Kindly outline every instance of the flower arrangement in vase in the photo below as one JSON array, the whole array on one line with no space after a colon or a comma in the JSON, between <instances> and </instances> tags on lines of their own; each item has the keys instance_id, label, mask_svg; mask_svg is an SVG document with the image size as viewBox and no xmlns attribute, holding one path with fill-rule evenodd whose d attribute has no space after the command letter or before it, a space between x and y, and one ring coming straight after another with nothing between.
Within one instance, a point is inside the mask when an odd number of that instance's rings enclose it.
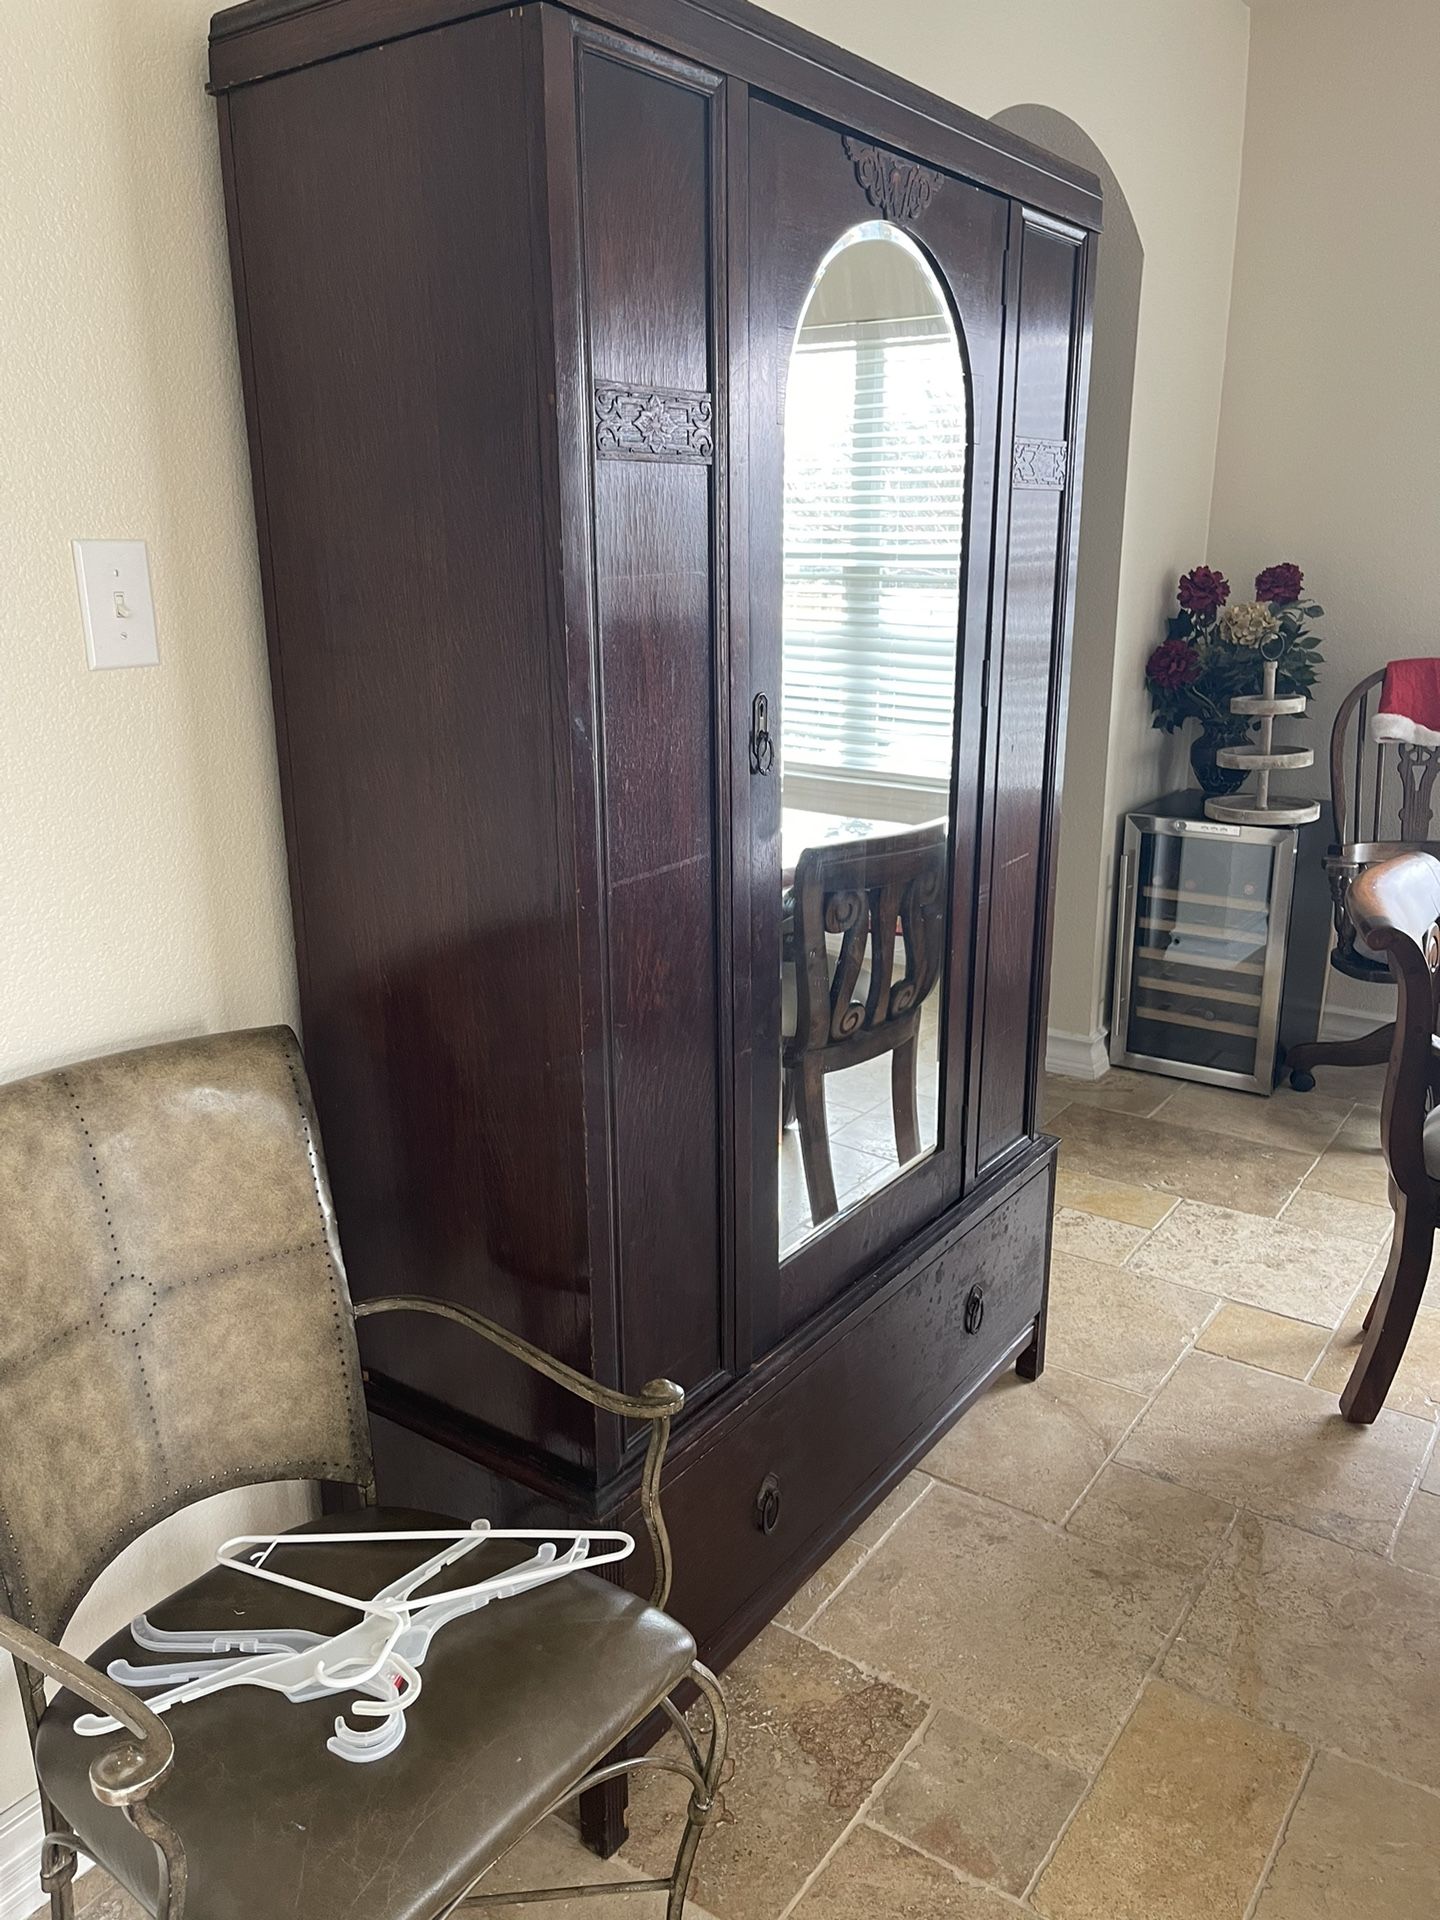
<instances>
[{"instance_id":1,"label":"flower arrangement in vase","mask_svg":"<svg viewBox=\"0 0 1440 1920\"><path fill-rule=\"evenodd\" d=\"M1180 611L1167 621L1167 637L1148 657L1145 673L1153 711L1152 725L1172 733L1193 717L1202 728L1189 753L1196 780L1206 794L1218 795L1236 792L1246 777L1245 770L1217 766L1217 751L1246 742L1253 722L1231 712L1231 699L1261 692L1264 660L1277 663L1277 692L1284 696L1309 695L1323 657L1306 621L1321 617L1324 609L1305 598L1303 570L1288 561L1262 569L1255 581L1255 599L1232 604L1230 582L1216 570L1199 565L1181 577L1176 591Z\"/></svg>"}]
</instances>

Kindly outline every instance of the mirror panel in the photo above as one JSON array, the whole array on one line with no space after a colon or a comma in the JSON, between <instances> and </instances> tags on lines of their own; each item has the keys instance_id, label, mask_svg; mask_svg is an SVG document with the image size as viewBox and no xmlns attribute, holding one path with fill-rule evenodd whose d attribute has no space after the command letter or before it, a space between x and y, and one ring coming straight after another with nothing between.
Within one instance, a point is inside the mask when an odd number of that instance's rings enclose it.
<instances>
[{"instance_id":1,"label":"mirror panel","mask_svg":"<svg viewBox=\"0 0 1440 1920\"><path fill-rule=\"evenodd\" d=\"M779 755L782 786L782 1087L778 1233L781 1258L936 1148L941 1085L940 1050L968 425L964 361L948 301L925 255L902 230L879 220L851 229L829 253L815 276L791 353L786 394L782 693Z\"/></svg>"}]
</instances>

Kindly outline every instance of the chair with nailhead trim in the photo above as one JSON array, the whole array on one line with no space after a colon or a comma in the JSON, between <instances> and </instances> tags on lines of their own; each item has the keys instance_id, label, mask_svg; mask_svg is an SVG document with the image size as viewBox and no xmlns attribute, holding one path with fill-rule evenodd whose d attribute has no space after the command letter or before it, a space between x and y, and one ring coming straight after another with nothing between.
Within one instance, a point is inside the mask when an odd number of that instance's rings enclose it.
<instances>
[{"instance_id":1,"label":"chair with nailhead trim","mask_svg":"<svg viewBox=\"0 0 1440 1920\"><path fill-rule=\"evenodd\" d=\"M457 1907L553 1898L556 1892L474 1894L487 1869L555 1807L637 1764L662 1765L690 1782L689 1805L671 1876L603 1890L662 1890L679 1920L699 1838L713 1816L725 1745L724 1703L689 1634L663 1612L671 1563L658 1501L660 1466L681 1389L660 1380L629 1396L590 1380L466 1309L411 1294L352 1306L305 1069L293 1034L273 1029L200 1038L101 1058L0 1088L0 1649L16 1657L47 1827L41 1870L55 1920L71 1920L77 1850L97 1860L159 1920L320 1920L363 1912L367 1920L437 1920ZM155 1660L124 1630L82 1662L56 1645L83 1596L119 1551L157 1521L221 1489L292 1480L349 1484L362 1505L344 1524L358 1530L454 1526L453 1519L378 1509L355 1321L370 1312L440 1313L595 1405L650 1425L641 1501L656 1573L649 1601L582 1573L453 1621L435 1640L403 1743L380 1761L352 1766L325 1750L336 1700L293 1704L279 1694L243 1686L177 1707L163 1720L107 1673L109 1662ZM242 1633L282 1625L332 1634L355 1617L335 1604L292 1593L276 1619L276 1589L217 1566L149 1611L156 1626ZM420 1558L413 1544L306 1545L305 1535L333 1523L310 1521L284 1550L291 1573L369 1595ZM680 1757L606 1758L659 1707L682 1732ZM529 1550L493 1542L453 1570L453 1583L498 1569ZM670 1697L681 1684L694 1685L709 1705L708 1738L696 1737ZM88 1705L121 1722L121 1736L83 1738L74 1724Z\"/></svg>"}]
</instances>

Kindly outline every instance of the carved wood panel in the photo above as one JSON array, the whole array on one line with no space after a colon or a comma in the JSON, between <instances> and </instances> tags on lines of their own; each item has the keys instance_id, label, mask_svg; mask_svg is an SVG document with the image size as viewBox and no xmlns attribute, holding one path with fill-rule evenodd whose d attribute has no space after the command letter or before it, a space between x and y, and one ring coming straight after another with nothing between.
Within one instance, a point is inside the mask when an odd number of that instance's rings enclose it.
<instances>
[{"instance_id":1,"label":"carved wood panel","mask_svg":"<svg viewBox=\"0 0 1440 1920\"><path fill-rule=\"evenodd\" d=\"M1063 440L1017 439L1014 444L1012 467L1012 483L1015 487L1060 490L1066 486L1068 474L1068 443Z\"/></svg>"},{"instance_id":2,"label":"carved wood panel","mask_svg":"<svg viewBox=\"0 0 1440 1920\"><path fill-rule=\"evenodd\" d=\"M845 151L853 163L857 179L871 202L886 218L899 223L913 222L925 211L941 184L942 175L890 151L861 141L847 134L842 136Z\"/></svg>"},{"instance_id":3,"label":"carved wood panel","mask_svg":"<svg viewBox=\"0 0 1440 1920\"><path fill-rule=\"evenodd\" d=\"M607 382L594 384L595 444L598 457L709 464L714 460L713 400L708 392L657 388L635 388Z\"/></svg>"}]
</instances>

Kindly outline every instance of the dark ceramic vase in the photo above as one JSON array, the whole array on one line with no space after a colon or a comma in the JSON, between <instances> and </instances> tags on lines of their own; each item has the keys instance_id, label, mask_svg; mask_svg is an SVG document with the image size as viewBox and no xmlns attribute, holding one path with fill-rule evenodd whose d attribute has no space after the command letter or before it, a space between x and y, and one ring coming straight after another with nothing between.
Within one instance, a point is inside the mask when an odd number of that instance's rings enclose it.
<instances>
[{"instance_id":1,"label":"dark ceramic vase","mask_svg":"<svg viewBox=\"0 0 1440 1920\"><path fill-rule=\"evenodd\" d=\"M1236 793L1245 783L1248 771L1220 766L1216 760L1217 751L1222 747L1239 745L1245 737L1205 728L1190 745L1189 756L1195 779L1202 792L1210 796L1224 796Z\"/></svg>"}]
</instances>

